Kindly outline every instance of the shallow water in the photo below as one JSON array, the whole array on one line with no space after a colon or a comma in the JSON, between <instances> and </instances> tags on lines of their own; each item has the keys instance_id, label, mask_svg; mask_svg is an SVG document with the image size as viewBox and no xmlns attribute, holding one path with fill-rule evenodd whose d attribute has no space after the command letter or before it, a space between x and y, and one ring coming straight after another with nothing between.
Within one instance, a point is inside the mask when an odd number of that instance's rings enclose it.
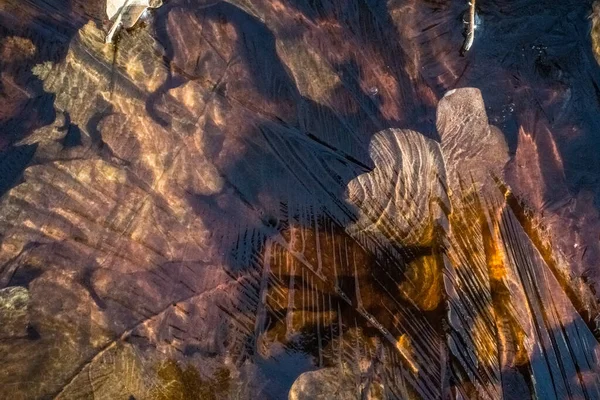
<instances>
[{"instance_id":1,"label":"shallow water","mask_svg":"<svg viewBox=\"0 0 600 400\"><path fill-rule=\"evenodd\" d=\"M118 31L114 45L104 43L110 25L102 2L7 0L0 5L0 342L0 398L108 398L112 399L279 398L600 398L598 320L600 221L598 216L600 91L596 19L592 1L478 1L476 34L471 49L461 56L468 3L459 1L284 0L166 1L131 29Z\"/></svg>"}]
</instances>

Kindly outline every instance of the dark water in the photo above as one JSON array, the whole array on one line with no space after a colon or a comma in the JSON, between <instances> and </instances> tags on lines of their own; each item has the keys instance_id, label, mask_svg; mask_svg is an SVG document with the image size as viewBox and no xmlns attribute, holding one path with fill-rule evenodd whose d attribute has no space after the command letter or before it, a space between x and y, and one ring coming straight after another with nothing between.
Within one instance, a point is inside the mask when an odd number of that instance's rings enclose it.
<instances>
[{"instance_id":1,"label":"dark water","mask_svg":"<svg viewBox=\"0 0 600 400\"><path fill-rule=\"evenodd\" d=\"M102 2L9 0L0 7L0 398L112 398L116 399L307 398L600 398L597 289L600 277L599 158L600 84L593 2L477 1L473 47L461 56L469 4L460 1L350 0L212 1L168 0L132 29L119 31L114 44L103 43L109 25Z\"/></svg>"}]
</instances>

